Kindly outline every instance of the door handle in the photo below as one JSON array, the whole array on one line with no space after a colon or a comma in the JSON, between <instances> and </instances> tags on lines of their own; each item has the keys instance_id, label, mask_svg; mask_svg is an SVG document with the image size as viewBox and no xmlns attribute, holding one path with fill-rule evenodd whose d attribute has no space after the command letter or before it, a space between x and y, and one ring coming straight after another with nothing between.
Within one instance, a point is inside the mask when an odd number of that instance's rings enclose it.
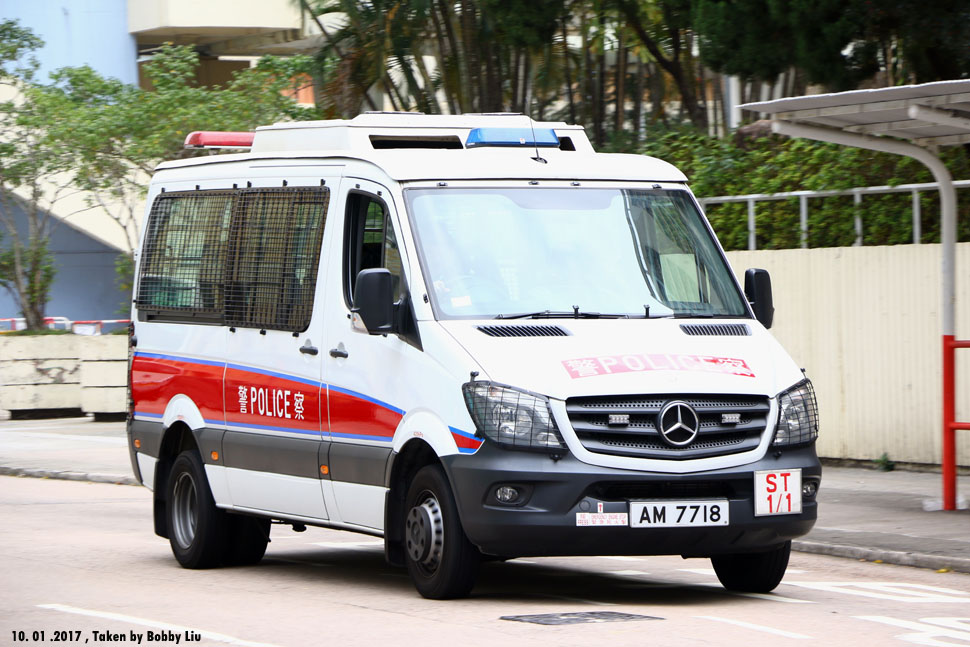
<instances>
[{"instance_id":1,"label":"door handle","mask_svg":"<svg viewBox=\"0 0 970 647\"><path fill-rule=\"evenodd\" d=\"M304 354L307 354L312 356L316 356L319 352L318 348L315 347L310 344L309 339L305 344L299 348L299 351Z\"/></svg>"},{"instance_id":2,"label":"door handle","mask_svg":"<svg viewBox=\"0 0 970 647\"><path fill-rule=\"evenodd\" d=\"M335 358L348 358L349 354L345 349L339 348L334 348L329 351L330 355Z\"/></svg>"}]
</instances>

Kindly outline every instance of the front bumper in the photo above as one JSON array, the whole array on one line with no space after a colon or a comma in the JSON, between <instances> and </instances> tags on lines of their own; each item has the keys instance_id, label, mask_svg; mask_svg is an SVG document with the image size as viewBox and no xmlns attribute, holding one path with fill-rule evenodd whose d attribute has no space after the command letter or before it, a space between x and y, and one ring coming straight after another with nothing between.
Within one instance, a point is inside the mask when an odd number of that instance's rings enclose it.
<instances>
[{"instance_id":1,"label":"front bumper","mask_svg":"<svg viewBox=\"0 0 970 647\"><path fill-rule=\"evenodd\" d=\"M818 517L815 497L803 497L801 514L755 517L754 512L754 471L764 470L802 469L802 482L821 479L821 467L813 445L769 454L759 461L727 469L685 474L634 471L588 465L568 454L557 462L544 454L506 450L487 443L473 455L451 455L443 460L457 498L462 525L470 540L486 554L510 557L566 555L681 555L695 557L766 550L809 532ZM674 500L727 498L730 508L730 525L682 528L632 528L625 526L577 526L577 512L597 512L601 503L603 512L628 512L629 500L662 499ZM525 492L528 499L513 505L502 505L494 497L495 488L506 483Z\"/></svg>"}]
</instances>

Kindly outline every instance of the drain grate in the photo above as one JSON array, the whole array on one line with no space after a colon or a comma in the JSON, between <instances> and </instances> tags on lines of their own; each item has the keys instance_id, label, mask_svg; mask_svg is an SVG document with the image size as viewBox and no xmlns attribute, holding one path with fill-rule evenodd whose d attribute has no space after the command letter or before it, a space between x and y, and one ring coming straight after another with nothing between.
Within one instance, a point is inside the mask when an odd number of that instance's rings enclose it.
<instances>
[{"instance_id":1,"label":"drain grate","mask_svg":"<svg viewBox=\"0 0 970 647\"><path fill-rule=\"evenodd\" d=\"M586 623L596 623L647 620L663 620L663 618L650 616L606 611L604 612L578 612L507 616L503 616L499 619L505 620L531 623L545 625L566 625Z\"/></svg>"}]
</instances>

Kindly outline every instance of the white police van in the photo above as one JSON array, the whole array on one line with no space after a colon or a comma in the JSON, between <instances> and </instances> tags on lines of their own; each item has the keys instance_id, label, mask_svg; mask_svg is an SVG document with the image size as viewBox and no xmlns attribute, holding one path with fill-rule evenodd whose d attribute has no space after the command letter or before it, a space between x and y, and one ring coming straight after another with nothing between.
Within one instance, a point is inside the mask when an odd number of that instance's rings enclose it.
<instances>
[{"instance_id":1,"label":"white police van","mask_svg":"<svg viewBox=\"0 0 970 647\"><path fill-rule=\"evenodd\" d=\"M771 335L771 285L764 270L748 270L742 292L708 223L677 168L647 156L595 154L582 128L509 115L364 114L352 120L277 124L249 133L192 133L187 146L248 147L248 152L200 157L160 165L151 183L132 312L129 440L134 473L154 494L155 532L168 539L179 563L190 568L256 563L264 554L272 522L344 529L384 537L387 561L405 566L422 596L445 599L469 594L481 560L546 555L675 555L710 558L721 582L731 590L770 591L785 574L792 538L808 533L815 521L820 469L814 446L818 428L813 387Z\"/></svg>"}]
</instances>

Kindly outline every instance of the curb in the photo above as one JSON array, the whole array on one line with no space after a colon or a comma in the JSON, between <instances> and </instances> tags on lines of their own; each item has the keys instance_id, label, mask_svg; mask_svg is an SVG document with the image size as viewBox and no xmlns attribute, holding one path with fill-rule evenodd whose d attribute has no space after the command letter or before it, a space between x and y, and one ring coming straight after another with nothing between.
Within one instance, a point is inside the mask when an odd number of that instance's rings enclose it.
<instances>
[{"instance_id":1,"label":"curb","mask_svg":"<svg viewBox=\"0 0 970 647\"><path fill-rule=\"evenodd\" d=\"M23 468L0 466L0 475L9 476L39 478L79 481L138 486L142 485L132 477L134 476L75 472L70 471L52 470L36 468Z\"/></svg>"},{"instance_id":2,"label":"curb","mask_svg":"<svg viewBox=\"0 0 970 647\"><path fill-rule=\"evenodd\" d=\"M806 540L793 540L791 549L801 552L870 561L880 561L891 564L937 570L944 569L964 573L970 573L970 558L951 557L921 553L897 551L881 549L873 549L857 546L824 543Z\"/></svg>"}]
</instances>

